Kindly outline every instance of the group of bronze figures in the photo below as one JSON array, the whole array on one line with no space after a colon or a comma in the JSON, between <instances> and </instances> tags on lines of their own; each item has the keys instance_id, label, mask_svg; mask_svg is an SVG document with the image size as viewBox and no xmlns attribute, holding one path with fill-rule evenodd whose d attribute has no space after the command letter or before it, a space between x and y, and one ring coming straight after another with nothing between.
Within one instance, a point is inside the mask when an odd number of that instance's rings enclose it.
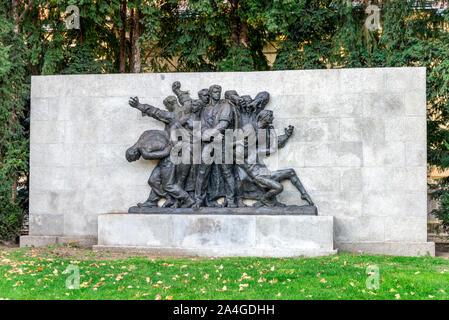
<instances>
[{"instance_id":1,"label":"group of bronze figures","mask_svg":"<svg viewBox=\"0 0 449 320\"><path fill-rule=\"evenodd\" d=\"M213 85L208 89L203 89L198 92L198 99L193 99L187 91L182 91L180 82L176 81L172 85L173 94L163 100L166 111L147 104L141 104L136 96L129 101L130 106L141 111L143 116L148 116L165 123L165 130L149 130L144 132L135 144L126 151L126 157L129 162L137 160L141 157L147 160L159 160L148 181L151 188L151 193L146 201L137 205L141 208L158 207L159 200L165 199L163 207L174 208L226 207L230 208L245 207L244 199L255 199L254 207L269 207L286 206L278 201L277 196L284 190L281 181L289 179L300 193L301 197L310 206L315 205L299 179L294 169L270 171L264 163L261 153L270 154L270 138L275 139L279 148L284 146L293 133L293 126L284 129L284 134L273 137L273 112L265 109L271 97L267 91L259 92L254 99L247 95L240 96L235 90L226 91L222 99L222 88L218 85ZM264 144L256 140L257 150L253 161L249 161L248 137L242 147L244 151L243 161L235 161L235 153L231 162L215 161L211 163L201 158L199 162L191 161L175 162L171 156L177 143L183 138L191 146L189 160L193 158L195 123L200 125L200 152L204 153L208 145L216 142L219 135L220 139L226 139L225 131L251 127L255 131L266 132ZM223 158L226 151L222 146ZM224 199L222 203L217 202L220 198ZM180 140L179 131L183 136ZM259 134L257 139L261 139Z\"/></svg>"}]
</instances>

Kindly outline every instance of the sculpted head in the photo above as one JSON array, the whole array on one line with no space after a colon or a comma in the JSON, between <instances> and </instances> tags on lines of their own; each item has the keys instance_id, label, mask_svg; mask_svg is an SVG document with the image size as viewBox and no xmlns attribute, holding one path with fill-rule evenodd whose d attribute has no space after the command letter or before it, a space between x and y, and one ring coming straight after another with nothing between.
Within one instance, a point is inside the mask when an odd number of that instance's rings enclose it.
<instances>
[{"instance_id":1,"label":"sculpted head","mask_svg":"<svg viewBox=\"0 0 449 320\"><path fill-rule=\"evenodd\" d=\"M251 109L250 111L248 106L251 104L252 100L251 96L247 95L243 95L242 97L241 95L240 106L241 110L248 113L252 111Z\"/></svg>"},{"instance_id":2,"label":"sculpted head","mask_svg":"<svg viewBox=\"0 0 449 320\"><path fill-rule=\"evenodd\" d=\"M202 100L198 99L194 99L192 102L192 112L196 113L200 111L206 104L205 103L204 104Z\"/></svg>"},{"instance_id":3,"label":"sculpted head","mask_svg":"<svg viewBox=\"0 0 449 320\"><path fill-rule=\"evenodd\" d=\"M216 101L220 100L221 96L221 92L222 90L221 86L217 85L211 85L209 89L210 96L212 100Z\"/></svg>"},{"instance_id":4,"label":"sculpted head","mask_svg":"<svg viewBox=\"0 0 449 320\"><path fill-rule=\"evenodd\" d=\"M131 162L136 161L139 159L141 155L139 149L135 146L131 146L133 147L128 148L126 152L126 158L128 162Z\"/></svg>"},{"instance_id":5,"label":"sculpted head","mask_svg":"<svg viewBox=\"0 0 449 320\"><path fill-rule=\"evenodd\" d=\"M258 115L256 119L258 127L258 128L263 129L269 127L272 123L274 118L273 113L273 111L269 110L262 110Z\"/></svg>"},{"instance_id":6,"label":"sculpted head","mask_svg":"<svg viewBox=\"0 0 449 320\"><path fill-rule=\"evenodd\" d=\"M176 109L178 105L177 98L174 96L169 96L163 100L163 103L166 108L169 112L174 112Z\"/></svg>"},{"instance_id":7,"label":"sculpted head","mask_svg":"<svg viewBox=\"0 0 449 320\"><path fill-rule=\"evenodd\" d=\"M262 109L266 108L265 107L268 103L270 98L270 94L268 92L264 91L260 92L259 92L254 99L253 103L258 110Z\"/></svg>"},{"instance_id":8,"label":"sculpted head","mask_svg":"<svg viewBox=\"0 0 449 320\"><path fill-rule=\"evenodd\" d=\"M201 101L204 105L207 105L209 103L210 97L209 89L203 89L198 92L198 96Z\"/></svg>"}]
</instances>

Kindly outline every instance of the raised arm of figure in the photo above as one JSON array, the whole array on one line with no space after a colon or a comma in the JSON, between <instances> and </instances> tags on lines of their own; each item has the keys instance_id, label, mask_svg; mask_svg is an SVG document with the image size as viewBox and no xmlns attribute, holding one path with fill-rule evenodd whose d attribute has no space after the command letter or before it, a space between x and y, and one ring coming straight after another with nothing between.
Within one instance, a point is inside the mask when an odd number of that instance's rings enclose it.
<instances>
[{"instance_id":1,"label":"raised arm of figure","mask_svg":"<svg viewBox=\"0 0 449 320\"><path fill-rule=\"evenodd\" d=\"M139 110L142 112L142 116L148 116L165 123L168 124L173 121L175 115L171 112L164 110L158 108L148 104L144 104L140 103L138 97L131 97L129 101L130 106Z\"/></svg>"},{"instance_id":2,"label":"raised arm of figure","mask_svg":"<svg viewBox=\"0 0 449 320\"><path fill-rule=\"evenodd\" d=\"M286 128L284 128L285 133L282 135L278 136L278 148L283 148L289 139L292 135L294 130L294 126L290 125Z\"/></svg>"},{"instance_id":3,"label":"raised arm of figure","mask_svg":"<svg viewBox=\"0 0 449 320\"><path fill-rule=\"evenodd\" d=\"M183 91L179 88L181 88L181 84L179 81L175 81L172 85L172 90L178 99L181 105L183 105L187 102L192 100L188 91Z\"/></svg>"}]
</instances>

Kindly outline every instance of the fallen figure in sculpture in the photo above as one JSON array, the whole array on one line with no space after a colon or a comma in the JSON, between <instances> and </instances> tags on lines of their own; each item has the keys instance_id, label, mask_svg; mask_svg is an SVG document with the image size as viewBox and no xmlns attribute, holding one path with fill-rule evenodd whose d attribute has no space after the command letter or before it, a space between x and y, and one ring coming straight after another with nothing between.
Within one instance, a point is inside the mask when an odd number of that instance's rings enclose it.
<instances>
[{"instance_id":1,"label":"fallen figure in sculpture","mask_svg":"<svg viewBox=\"0 0 449 320\"><path fill-rule=\"evenodd\" d=\"M274 207L278 206L285 207L286 205L279 202L276 198L283 190L283 186L281 182L285 180L290 180L291 182L301 194L301 198L307 202L311 206L315 206L310 196L305 189L295 171L293 168L284 169L273 171L269 170L259 155L262 154L271 154L269 148L270 144L268 140L268 150L257 149L257 154L253 157L256 159L255 163L247 163L239 165L243 168L252 180L260 189L264 190L264 194L261 196L259 201L254 204L255 207L267 206L268 207ZM273 118L273 114L271 110L261 110L256 119L255 129L264 129L269 130L272 126ZM278 143L279 149L283 147L291 136L295 127L290 126L285 130L285 134L278 137ZM245 153L248 153L249 149L247 145L244 145ZM246 154L250 159L251 156Z\"/></svg>"}]
</instances>

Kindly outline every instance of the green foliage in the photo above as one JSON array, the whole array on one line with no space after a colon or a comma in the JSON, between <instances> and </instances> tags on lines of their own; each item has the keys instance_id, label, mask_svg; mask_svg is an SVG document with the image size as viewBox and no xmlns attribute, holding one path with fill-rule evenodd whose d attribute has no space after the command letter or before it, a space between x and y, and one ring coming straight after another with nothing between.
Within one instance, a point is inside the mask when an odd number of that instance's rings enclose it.
<instances>
[{"instance_id":1,"label":"green foliage","mask_svg":"<svg viewBox=\"0 0 449 320\"><path fill-rule=\"evenodd\" d=\"M26 77L26 61L24 57L25 47L23 41L13 32L13 24L5 13L4 8L0 7L0 241L10 239L18 236L23 218L21 204L17 198L18 179L27 175L28 169L28 140L26 134L26 104L29 86Z\"/></svg>"},{"instance_id":2,"label":"green foliage","mask_svg":"<svg viewBox=\"0 0 449 320\"><path fill-rule=\"evenodd\" d=\"M449 226L449 193L447 189L445 189L439 196L439 201L440 201L438 209L433 210L433 214L440 219L445 227Z\"/></svg>"},{"instance_id":3,"label":"green foliage","mask_svg":"<svg viewBox=\"0 0 449 320\"><path fill-rule=\"evenodd\" d=\"M231 49L228 54L223 61L219 61L216 65L217 71L254 71L254 65L250 49L240 46L233 49Z\"/></svg>"}]
</instances>

